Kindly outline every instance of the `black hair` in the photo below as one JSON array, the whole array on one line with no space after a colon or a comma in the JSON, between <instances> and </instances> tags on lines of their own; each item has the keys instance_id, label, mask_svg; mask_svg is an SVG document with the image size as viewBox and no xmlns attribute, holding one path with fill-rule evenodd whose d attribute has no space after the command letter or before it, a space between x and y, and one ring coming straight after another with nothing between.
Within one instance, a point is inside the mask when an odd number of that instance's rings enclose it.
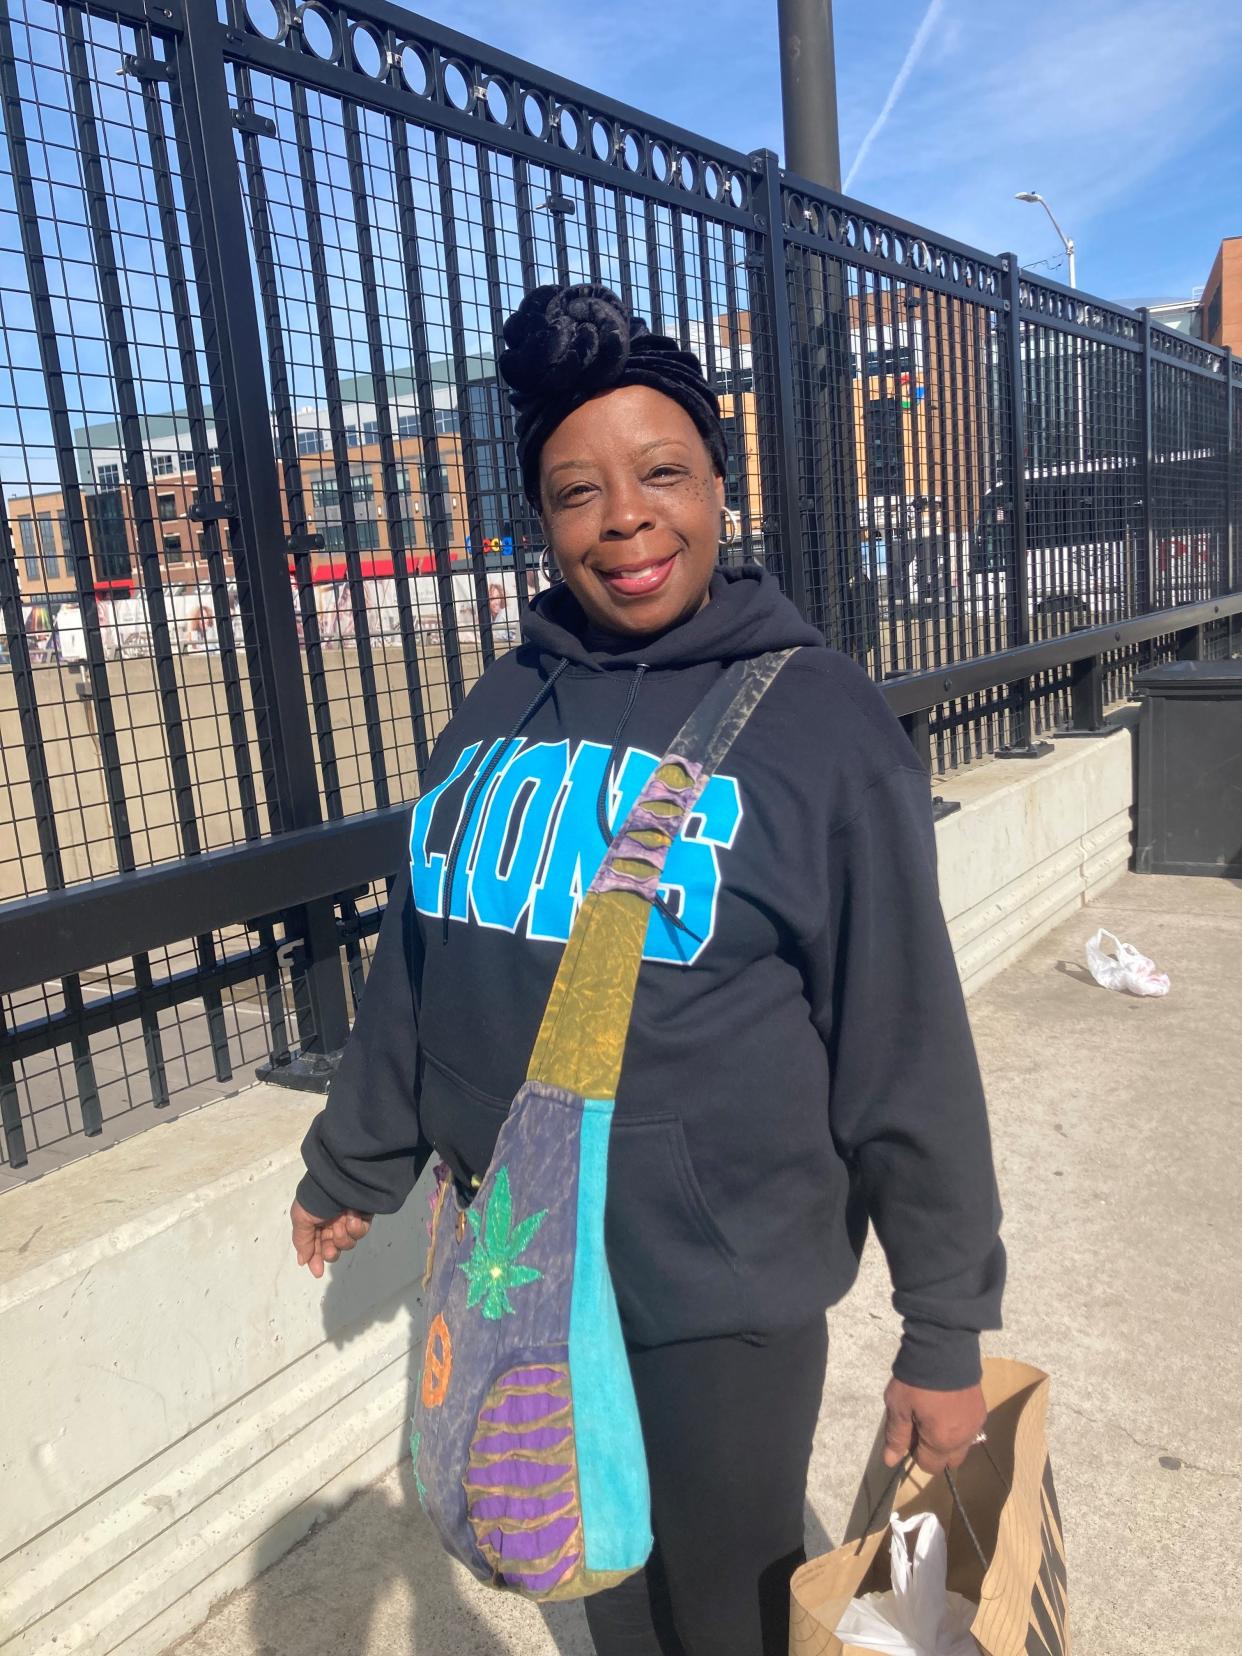
<instances>
[{"instance_id":1,"label":"black hair","mask_svg":"<svg viewBox=\"0 0 1242 1656\"><path fill-rule=\"evenodd\" d=\"M509 386L516 415L516 440L525 491L536 511L540 508L539 457L547 438L568 415L600 392L626 385L646 385L672 398L687 412L704 440L717 474L726 474L726 448L717 395L705 378L698 358L670 337L651 333L644 320L628 312L622 300L611 289L595 283L564 287L542 286L530 292L503 325L504 348L498 359L499 372Z\"/></svg>"}]
</instances>

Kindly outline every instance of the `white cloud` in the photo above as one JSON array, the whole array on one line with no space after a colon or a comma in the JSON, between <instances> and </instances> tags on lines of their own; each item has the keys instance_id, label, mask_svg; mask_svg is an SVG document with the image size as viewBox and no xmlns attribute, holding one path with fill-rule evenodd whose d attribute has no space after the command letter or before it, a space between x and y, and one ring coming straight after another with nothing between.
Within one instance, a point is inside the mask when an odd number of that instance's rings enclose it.
<instances>
[{"instance_id":1,"label":"white cloud","mask_svg":"<svg viewBox=\"0 0 1242 1656\"><path fill-rule=\"evenodd\" d=\"M931 0L926 10L880 111L865 135L843 183L843 189L848 192L855 176L862 167L873 144L883 129L921 57L943 9L943 0Z\"/></svg>"},{"instance_id":2,"label":"white cloud","mask_svg":"<svg viewBox=\"0 0 1242 1656\"><path fill-rule=\"evenodd\" d=\"M949 0L957 27L950 48L939 52L934 71L914 75L854 187L863 198L987 249L1015 246L1022 257L1039 258L1056 249L1055 235L1040 211L1011 201L1016 189L1038 189L1048 198L1062 223L1080 242L1089 241L1092 223L1141 190L1147 180L1203 142L1215 126L1237 117L1236 81L1242 64L1242 7L1203 7L1198 0L1097 0L1086 14L1076 0L1047 0L1039 7L976 4L974 0Z\"/></svg>"}]
</instances>

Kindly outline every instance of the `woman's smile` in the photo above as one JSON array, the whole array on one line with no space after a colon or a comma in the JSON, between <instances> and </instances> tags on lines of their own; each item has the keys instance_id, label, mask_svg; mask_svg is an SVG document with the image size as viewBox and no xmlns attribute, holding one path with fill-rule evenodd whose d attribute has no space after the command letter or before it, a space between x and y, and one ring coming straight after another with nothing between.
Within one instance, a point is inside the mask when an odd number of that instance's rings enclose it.
<instances>
[{"instance_id":1,"label":"woman's smile","mask_svg":"<svg viewBox=\"0 0 1242 1656\"><path fill-rule=\"evenodd\" d=\"M644 597L654 593L663 587L672 571L678 554L674 552L660 559L638 561L618 567L596 570L613 595L623 597Z\"/></svg>"}]
</instances>

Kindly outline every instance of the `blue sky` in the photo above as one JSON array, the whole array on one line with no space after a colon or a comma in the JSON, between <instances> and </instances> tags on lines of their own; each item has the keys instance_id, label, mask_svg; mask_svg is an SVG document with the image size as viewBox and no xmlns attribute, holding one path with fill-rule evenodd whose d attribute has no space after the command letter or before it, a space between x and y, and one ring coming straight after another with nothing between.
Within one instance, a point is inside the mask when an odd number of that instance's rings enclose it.
<instances>
[{"instance_id":1,"label":"blue sky","mask_svg":"<svg viewBox=\"0 0 1242 1656\"><path fill-rule=\"evenodd\" d=\"M842 163L848 173L918 37L921 46L889 114L862 158L850 192L867 202L993 252L1015 250L1023 262L1065 280L1062 249L1042 209L1012 201L1015 190L1040 190L1078 246L1078 284L1105 297L1127 301L1187 295L1206 280L1219 239L1242 228L1242 0L974 0L835 0ZM421 13L743 151L782 146L775 0L500 0L422 0Z\"/></svg>"}]
</instances>

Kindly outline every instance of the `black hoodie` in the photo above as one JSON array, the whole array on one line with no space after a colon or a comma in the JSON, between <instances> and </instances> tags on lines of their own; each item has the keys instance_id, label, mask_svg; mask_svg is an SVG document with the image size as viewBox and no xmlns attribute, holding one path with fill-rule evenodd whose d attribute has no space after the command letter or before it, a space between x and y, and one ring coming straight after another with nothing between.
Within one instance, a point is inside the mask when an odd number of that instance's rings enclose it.
<instances>
[{"instance_id":1,"label":"black hoodie","mask_svg":"<svg viewBox=\"0 0 1242 1656\"><path fill-rule=\"evenodd\" d=\"M709 605L669 633L629 651L595 647L581 610L563 585L543 594L524 619L525 644L488 668L438 740L413 814L409 861L392 892L357 1021L327 1105L306 1134L298 1199L315 1215L398 1210L434 1149L465 1187L486 1169L506 1106L521 1084L572 917L604 853L603 812L615 828L677 730L730 660L801 644L742 733L666 863L665 913L653 913L618 1093L609 1166L607 1249L627 1337L638 1344L789 1328L838 1300L852 1285L869 1215L886 1253L905 1334L893 1372L912 1384L949 1390L979 1378L978 1331L999 1326L1004 1257L984 1101L958 977L938 898L928 778L877 689L858 667L830 649L759 569L716 573Z\"/></svg>"}]
</instances>

